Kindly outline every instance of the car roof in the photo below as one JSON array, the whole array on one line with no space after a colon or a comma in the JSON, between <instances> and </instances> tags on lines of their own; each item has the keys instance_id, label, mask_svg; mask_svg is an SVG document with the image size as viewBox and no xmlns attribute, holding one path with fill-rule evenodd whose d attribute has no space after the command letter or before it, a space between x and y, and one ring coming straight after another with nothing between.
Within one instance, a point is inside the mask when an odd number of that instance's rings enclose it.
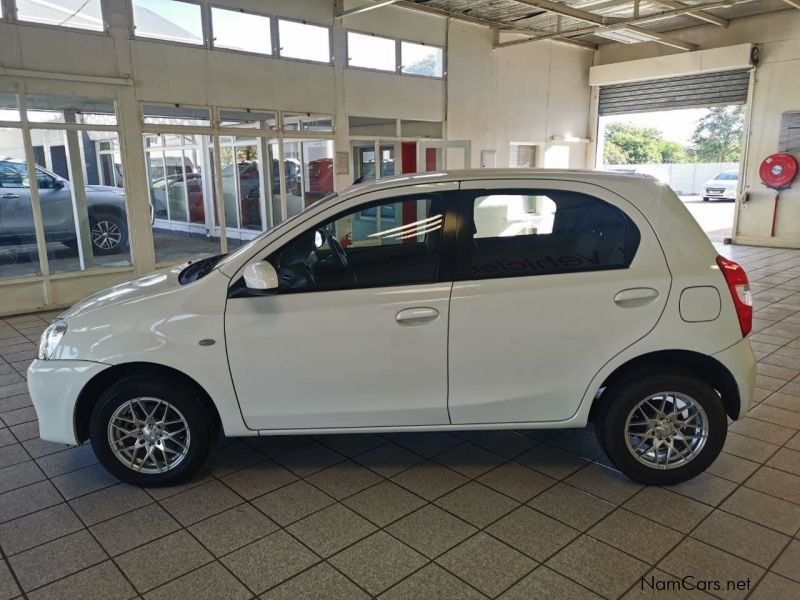
<instances>
[{"instance_id":1,"label":"car roof","mask_svg":"<svg viewBox=\"0 0 800 600\"><path fill-rule=\"evenodd\" d=\"M352 192L361 192L416 184L481 180L508 179L560 179L602 184L639 182L644 181L657 182L657 179L650 175L642 173L626 173L581 169L552 169L536 168L490 169L474 169L452 170L416 173L392 176L373 181L356 184L343 192L348 195Z\"/></svg>"}]
</instances>

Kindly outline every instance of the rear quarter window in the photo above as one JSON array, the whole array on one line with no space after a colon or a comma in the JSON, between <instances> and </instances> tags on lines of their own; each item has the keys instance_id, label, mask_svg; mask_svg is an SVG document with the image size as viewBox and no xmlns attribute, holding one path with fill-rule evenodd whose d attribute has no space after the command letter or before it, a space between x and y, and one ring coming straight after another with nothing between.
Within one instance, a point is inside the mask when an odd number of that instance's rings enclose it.
<instances>
[{"instance_id":1,"label":"rear quarter window","mask_svg":"<svg viewBox=\"0 0 800 600\"><path fill-rule=\"evenodd\" d=\"M640 231L623 210L598 198L578 192L543 190L510 190L477 194L468 205L467 223L472 235L463 236L467 247L460 254L458 273L460 279L477 279L527 276L629 268L640 243Z\"/></svg>"}]
</instances>

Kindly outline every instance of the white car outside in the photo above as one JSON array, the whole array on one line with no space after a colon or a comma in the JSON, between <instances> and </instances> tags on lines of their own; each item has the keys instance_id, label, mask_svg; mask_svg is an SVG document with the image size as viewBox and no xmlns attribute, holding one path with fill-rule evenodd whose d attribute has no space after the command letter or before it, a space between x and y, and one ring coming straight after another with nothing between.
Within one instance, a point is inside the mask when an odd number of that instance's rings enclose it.
<instances>
[{"instance_id":1,"label":"white car outside","mask_svg":"<svg viewBox=\"0 0 800 600\"><path fill-rule=\"evenodd\" d=\"M644 176L548 170L477 170L401 176L355 187L319 202L226 257L213 257L147 276L91 296L66 311L43 334L38 357L29 368L28 381L43 439L74 445L90 440L102 464L121 480L142 485L170 485L191 476L207 458L220 429L228 436L483 429L580 428L591 422L611 461L629 477L648 484L672 484L698 475L716 458L725 440L728 418L738 419L747 411L754 391L755 361L747 338L752 316L748 279L739 265L720 257L673 191Z\"/></svg>"},{"instance_id":2,"label":"white car outside","mask_svg":"<svg viewBox=\"0 0 800 600\"><path fill-rule=\"evenodd\" d=\"M738 170L722 171L714 178L704 183L702 201L717 200L715 199L735 201L738 184Z\"/></svg>"}]
</instances>

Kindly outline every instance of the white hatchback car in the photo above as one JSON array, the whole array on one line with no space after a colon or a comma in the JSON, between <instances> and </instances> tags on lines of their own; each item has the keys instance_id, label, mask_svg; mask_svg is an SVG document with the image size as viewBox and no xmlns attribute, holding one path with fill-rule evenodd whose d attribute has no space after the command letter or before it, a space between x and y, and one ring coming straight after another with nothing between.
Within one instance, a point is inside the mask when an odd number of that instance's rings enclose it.
<instances>
[{"instance_id":1,"label":"white hatchback car","mask_svg":"<svg viewBox=\"0 0 800 600\"><path fill-rule=\"evenodd\" d=\"M674 484L699 474L716 458L725 441L728 417L736 420L747 411L754 390L755 360L746 337L753 318L748 283L742 267L718 254L673 191L647 177L606 173L544 170L477 170L401 176L358 187L322 200L226 257L216 256L147 276L93 295L68 310L45 331L28 379L43 439L75 445L89 439L102 464L118 478L134 484L167 485L186 479L204 463L221 429L227 436L485 429L580 428L591 422L611 461L629 477L647 484Z\"/></svg>"}]
</instances>

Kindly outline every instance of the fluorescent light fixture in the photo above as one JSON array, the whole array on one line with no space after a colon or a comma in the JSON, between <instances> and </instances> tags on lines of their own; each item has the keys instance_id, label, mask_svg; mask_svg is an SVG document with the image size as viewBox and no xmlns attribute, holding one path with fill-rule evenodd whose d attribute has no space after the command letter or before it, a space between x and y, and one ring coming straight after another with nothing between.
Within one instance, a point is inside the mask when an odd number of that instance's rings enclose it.
<instances>
[{"instance_id":1,"label":"fluorescent light fixture","mask_svg":"<svg viewBox=\"0 0 800 600\"><path fill-rule=\"evenodd\" d=\"M551 141L555 142L578 143L588 143L592 141L588 138L581 138L569 134L565 135L555 135L551 136Z\"/></svg>"},{"instance_id":2,"label":"fluorescent light fixture","mask_svg":"<svg viewBox=\"0 0 800 600\"><path fill-rule=\"evenodd\" d=\"M623 27L613 29L599 30L593 33L598 36L611 40L627 44L631 44L655 41L659 39L657 36L649 34L639 30L635 30Z\"/></svg>"}]
</instances>

